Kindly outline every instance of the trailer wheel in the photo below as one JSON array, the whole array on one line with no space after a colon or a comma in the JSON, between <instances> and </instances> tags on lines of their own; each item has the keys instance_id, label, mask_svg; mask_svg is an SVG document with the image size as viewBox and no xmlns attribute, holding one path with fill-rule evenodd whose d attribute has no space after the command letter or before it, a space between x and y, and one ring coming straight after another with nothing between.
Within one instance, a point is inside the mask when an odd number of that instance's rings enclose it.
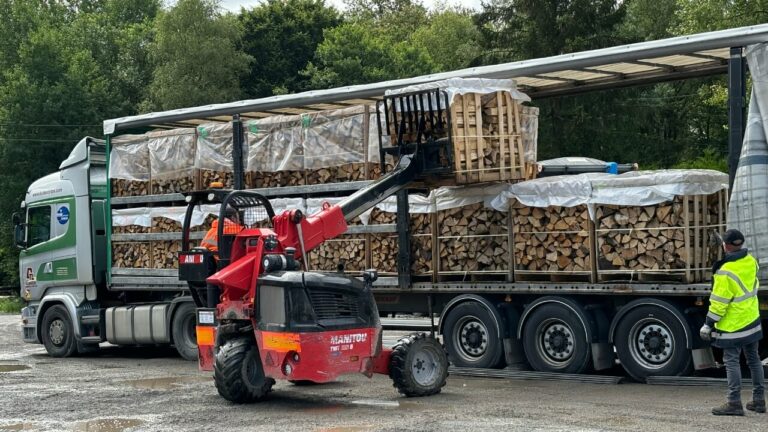
<instances>
[{"instance_id":1,"label":"trailer wheel","mask_svg":"<svg viewBox=\"0 0 768 432\"><path fill-rule=\"evenodd\" d=\"M648 376L678 376L688 374L692 367L692 356L685 344L685 330L677 318L671 313L663 308L651 305L645 305L636 308L627 313L616 326L615 343L617 355L625 371L636 380L643 383Z\"/></svg>"},{"instance_id":2,"label":"trailer wheel","mask_svg":"<svg viewBox=\"0 0 768 432\"><path fill-rule=\"evenodd\" d=\"M503 354L502 342L492 315L486 308L477 302L472 301L458 304L454 309L449 311L445 321L443 336L447 351L452 364L458 367L487 368L493 368L500 364Z\"/></svg>"},{"instance_id":3,"label":"trailer wheel","mask_svg":"<svg viewBox=\"0 0 768 432\"><path fill-rule=\"evenodd\" d=\"M523 330L523 345L526 357L530 365L537 371L549 372L572 373L576 374L585 372L590 367L591 347L587 339L587 331L579 317L567 307L554 303L542 305L535 309L525 323Z\"/></svg>"},{"instance_id":4,"label":"trailer wheel","mask_svg":"<svg viewBox=\"0 0 768 432\"><path fill-rule=\"evenodd\" d=\"M198 360L198 349L196 339L196 309L194 304L190 302L186 302L181 304L173 315L172 330L173 343L177 351L185 360L194 361Z\"/></svg>"},{"instance_id":5,"label":"trailer wheel","mask_svg":"<svg viewBox=\"0 0 768 432\"><path fill-rule=\"evenodd\" d=\"M252 338L246 337L237 337L227 341L217 352L214 367L214 377L216 388L222 397L234 403L246 403L261 400L270 392L275 382L272 378L265 377L257 347Z\"/></svg>"},{"instance_id":6,"label":"trailer wheel","mask_svg":"<svg viewBox=\"0 0 768 432\"><path fill-rule=\"evenodd\" d=\"M448 373L448 360L442 345L435 339L423 333L415 333L400 339L394 347L390 360L389 375L399 392L408 397L433 395L439 393L445 384Z\"/></svg>"},{"instance_id":7,"label":"trailer wheel","mask_svg":"<svg viewBox=\"0 0 768 432\"><path fill-rule=\"evenodd\" d=\"M41 331L43 343L48 353L53 357L68 357L74 355L77 351L77 345L74 334L74 329L71 319L67 310L64 306L58 304L49 308L44 314Z\"/></svg>"}]
</instances>

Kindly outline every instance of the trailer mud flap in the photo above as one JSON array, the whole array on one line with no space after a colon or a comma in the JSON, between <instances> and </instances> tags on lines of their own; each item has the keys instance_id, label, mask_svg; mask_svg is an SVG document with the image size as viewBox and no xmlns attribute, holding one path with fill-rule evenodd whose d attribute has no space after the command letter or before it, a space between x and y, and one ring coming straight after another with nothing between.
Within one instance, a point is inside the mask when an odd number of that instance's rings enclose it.
<instances>
[{"instance_id":1,"label":"trailer mud flap","mask_svg":"<svg viewBox=\"0 0 768 432\"><path fill-rule=\"evenodd\" d=\"M218 325L215 314L217 309L209 308L198 308L196 315L197 319L196 328L196 337L199 355L198 354L199 369L203 371L212 371L214 366L215 356L215 348L217 325Z\"/></svg>"}]
</instances>

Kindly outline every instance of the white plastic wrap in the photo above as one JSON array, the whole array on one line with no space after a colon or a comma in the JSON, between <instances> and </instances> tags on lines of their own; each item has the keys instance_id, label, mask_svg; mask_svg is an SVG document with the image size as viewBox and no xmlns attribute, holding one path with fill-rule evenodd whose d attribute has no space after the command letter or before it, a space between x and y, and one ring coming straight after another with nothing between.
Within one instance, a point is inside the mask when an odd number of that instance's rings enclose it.
<instances>
[{"instance_id":1,"label":"white plastic wrap","mask_svg":"<svg viewBox=\"0 0 768 432\"><path fill-rule=\"evenodd\" d=\"M150 208L131 208L127 209L112 210L112 225L124 227L127 226L139 226L149 228L151 227L151 221L152 217Z\"/></svg>"},{"instance_id":2,"label":"white plastic wrap","mask_svg":"<svg viewBox=\"0 0 768 432\"><path fill-rule=\"evenodd\" d=\"M413 194L409 195L409 213L415 214L434 213L439 211L462 207L482 202L485 206L490 208L492 200L502 193L508 184L498 184L471 186L443 187L432 190L428 196L420 194ZM396 197L389 197L375 207L387 213L396 213L397 209Z\"/></svg>"},{"instance_id":3,"label":"white plastic wrap","mask_svg":"<svg viewBox=\"0 0 768 432\"><path fill-rule=\"evenodd\" d=\"M201 125L197 127L197 150L195 160L195 167L202 169L223 172L232 172L234 163L233 160L233 131L231 123L214 123ZM246 148L244 144L243 155L247 155Z\"/></svg>"},{"instance_id":4,"label":"white plastic wrap","mask_svg":"<svg viewBox=\"0 0 768 432\"><path fill-rule=\"evenodd\" d=\"M249 120L245 125L245 138L249 148L246 166L246 171L273 172L287 170L303 170L304 160L302 141L301 116L275 116L257 120Z\"/></svg>"},{"instance_id":5,"label":"white plastic wrap","mask_svg":"<svg viewBox=\"0 0 768 432\"><path fill-rule=\"evenodd\" d=\"M302 198L273 198L269 200L271 205L272 205L275 215L279 215L287 210L298 209L307 214L306 209L305 200Z\"/></svg>"},{"instance_id":6,"label":"white plastic wrap","mask_svg":"<svg viewBox=\"0 0 768 432\"><path fill-rule=\"evenodd\" d=\"M746 129L728 210L728 227L740 230L745 235L745 245L758 261L760 268L759 278L763 280L768 279L768 143L766 139L768 135L768 44L749 46L747 53L747 59L753 84Z\"/></svg>"},{"instance_id":7,"label":"white plastic wrap","mask_svg":"<svg viewBox=\"0 0 768 432\"><path fill-rule=\"evenodd\" d=\"M524 159L526 162L535 163L537 160L539 113L539 108L531 106L522 106L521 113L521 124L522 140L524 152Z\"/></svg>"},{"instance_id":8,"label":"white plastic wrap","mask_svg":"<svg viewBox=\"0 0 768 432\"><path fill-rule=\"evenodd\" d=\"M458 94L462 95L470 93L489 94L501 91L505 91L510 93L513 99L523 102L529 102L531 98L517 89L515 81L510 79L457 78L452 78L447 80L435 81L430 83L413 85L399 89L386 91L384 95L393 95L410 93L438 89L444 90L448 95L448 100L449 104L453 102L454 96ZM431 106L436 106L436 102L433 98ZM441 108L446 108L443 105L441 98Z\"/></svg>"},{"instance_id":9,"label":"white plastic wrap","mask_svg":"<svg viewBox=\"0 0 768 432\"><path fill-rule=\"evenodd\" d=\"M148 181L150 177L150 158L147 137L144 135L124 135L113 138L110 142L111 146L109 174L110 178L121 179L136 181Z\"/></svg>"},{"instance_id":10,"label":"white plastic wrap","mask_svg":"<svg viewBox=\"0 0 768 432\"><path fill-rule=\"evenodd\" d=\"M304 169L317 169L351 163L362 163L366 161L366 150L363 144L363 135L364 107L353 107L346 109L320 112L302 115L304 158Z\"/></svg>"},{"instance_id":11,"label":"white plastic wrap","mask_svg":"<svg viewBox=\"0 0 768 432\"><path fill-rule=\"evenodd\" d=\"M112 210L112 226L129 226L134 225L149 228L152 226L152 219L161 217L170 219L182 225L183 223L186 211L186 207L157 207L145 208L135 208ZM193 211L190 226L193 227L199 226L204 224L205 220L209 215L218 216L219 210L219 205L198 205Z\"/></svg>"},{"instance_id":12,"label":"white plastic wrap","mask_svg":"<svg viewBox=\"0 0 768 432\"><path fill-rule=\"evenodd\" d=\"M636 206L652 205L671 200L677 195L708 195L727 188L728 178L726 174L712 170L660 170L656 171L634 171L619 175L592 173L541 178L510 185L491 201L492 208L505 212L511 199L516 199L526 206L535 207L561 206L570 207L586 204L590 206L590 213L593 217L592 205L600 204Z\"/></svg>"},{"instance_id":13,"label":"white plastic wrap","mask_svg":"<svg viewBox=\"0 0 768 432\"><path fill-rule=\"evenodd\" d=\"M147 133L149 153L151 179L174 179L192 176L195 165L196 143L195 130L190 128L182 128L165 131Z\"/></svg>"}]
</instances>

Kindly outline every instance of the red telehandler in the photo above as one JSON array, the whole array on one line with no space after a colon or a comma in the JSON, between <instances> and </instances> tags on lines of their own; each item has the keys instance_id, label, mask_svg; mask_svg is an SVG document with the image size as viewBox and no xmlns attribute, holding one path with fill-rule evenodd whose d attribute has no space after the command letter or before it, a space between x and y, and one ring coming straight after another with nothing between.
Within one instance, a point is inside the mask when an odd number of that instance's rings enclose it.
<instances>
[{"instance_id":1,"label":"red telehandler","mask_svg":"<svg viewBox=\"0 0 768 432\"><path fill-rule=\"evenodd\" d=\"M363 281L343 274L310 271L308 253L317 246L344 233L350 220L418 179L430 179L451 173L451 137L435 139L451 129L445 92L433 90L387 98L382 102L387 124L397 124L400 131L418 126L417 136L395 132L395 146L380 145L383 177L334 206L326 204L317 214L306 216L299 210L289 210L275 216L268 200L259 194L247 191L207 190L186 195L188 207L183 230L183 251L179 255L179 278L187 281L198 308L197 336L200 369L214 371L215 384L221 397L236 403L257 402L269 393L276 379L284 379L295 383L331 381L346 373L389 374L399 392L407 396L423 396L439 393L447 378L448 361L442 345L433 337L425 334L414 334L401 339L392 349L382 348L382 327L371 287L377 276L375 270L364 271ZM220 202L220 222L228 218L231 222L218 224L218 257L202 247L193 247L189 240L190 223L194 206ZM395 168L387 174L384 162L388 156L397 161ZM231 235L232 221L242 229Z\"/></svg>"}]
</instances>

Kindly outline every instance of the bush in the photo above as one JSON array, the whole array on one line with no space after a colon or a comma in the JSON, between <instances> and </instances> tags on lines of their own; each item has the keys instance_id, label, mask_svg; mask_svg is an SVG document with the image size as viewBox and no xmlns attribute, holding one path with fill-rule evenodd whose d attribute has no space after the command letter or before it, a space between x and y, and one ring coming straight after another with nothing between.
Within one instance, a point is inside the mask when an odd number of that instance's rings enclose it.
<instances>
[{"instance_id":1,"label":"bush","mask_svg":"<svg viewBox=\"0 0 768 432\"><path fill-rule=\"evenodd\" d=\"M20 297L12 296L10 297L0 297L0 313L19 313L24 305L24 301Z\"/></svg>"}]
</instances>

